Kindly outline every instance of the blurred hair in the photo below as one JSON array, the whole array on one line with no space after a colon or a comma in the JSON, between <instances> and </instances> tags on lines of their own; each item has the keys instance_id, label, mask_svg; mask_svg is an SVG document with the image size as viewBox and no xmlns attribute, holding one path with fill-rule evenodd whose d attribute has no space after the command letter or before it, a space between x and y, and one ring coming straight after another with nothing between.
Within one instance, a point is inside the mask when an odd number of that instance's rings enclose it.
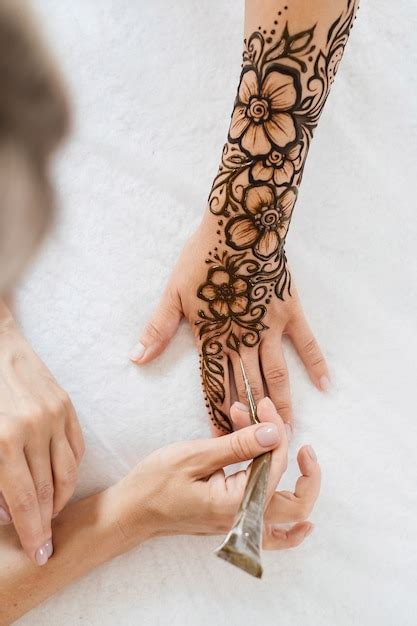
<instances>
[{"instance_id":1,"label":"blurred hair","mask_svg":"<svg viewBox=\"0 0 417 626\"><path fill-rule=\"evenodd\" d=\"M52 218L54 206L54 196L50 181L49 170L51 154L66 134L69 127L69 110L66 94L59 74L40 36L27 6L23 0L0 0L0 296L12 286L44 235Z\"/></svg>"}]
</instances>

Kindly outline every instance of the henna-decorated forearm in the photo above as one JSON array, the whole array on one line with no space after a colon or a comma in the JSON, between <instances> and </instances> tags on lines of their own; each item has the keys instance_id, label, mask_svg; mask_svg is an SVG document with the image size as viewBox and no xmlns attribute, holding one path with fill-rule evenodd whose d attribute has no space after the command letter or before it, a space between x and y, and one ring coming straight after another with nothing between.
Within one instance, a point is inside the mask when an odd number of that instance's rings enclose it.
<instances>
[{"instance_id":1,"label":"henna-decorated forearm","mask_svg":"<svg viewBox=\"0 0 417 626\"><path fill-rule=\"evenodd\" d=\"M345 48L358 6L358 0L288 0L283 2L274 0L247 0L247 36L244 41L242 70L227 141L223 149L221 163L210 194L208 203L211 214L217 217L217 245L207 253L207 279L197 292L202 304L197 321L201 345L200 366L207 407L214 425L225 432L231 431L230 419L221 409L225 396L224 349L239 351L240 343L249 348L259 343L262 331L267 328L265 321L268 306L273 298L283 299L291 294L291 277L287 268L284 246L311 141ZM260 24L254 29L254 11Z\"/></svg>"}]
</instances>

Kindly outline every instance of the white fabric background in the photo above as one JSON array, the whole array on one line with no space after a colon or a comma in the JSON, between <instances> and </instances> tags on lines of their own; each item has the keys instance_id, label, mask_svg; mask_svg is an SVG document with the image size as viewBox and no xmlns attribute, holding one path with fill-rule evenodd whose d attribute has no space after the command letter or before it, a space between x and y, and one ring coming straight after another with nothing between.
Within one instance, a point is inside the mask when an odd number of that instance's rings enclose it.
<instances>
[{"instance_id":1,"label":"white fabric background","mask_svg":"<svg viewBox=\"0 0 417 626\"><path fill-rule=\"evenodd\" d=\"M333 392L324 396L312 387L298 359L287 345L297 427L291 458L302 443L313 443L323 468L322 496L312 517L317 530L298 551L264 554L265 576L260 583L212 556L219 538L181 538L156 540L90 574L18 622L24 626L123 625L191 626L264 624L285 626L410 625L416 623L416 376L417 329L416 192L416 89L415 85L417 9L413 0L363 2L342 66L313 144L288 242L289 259L309 318L328 357L334 378ZM132 2L128 0L37 0L36 6L71 87L76 117L73 137L59 158L56 176L61 205L60 222L21 288L20 309L27 336L73 399L84 429L88 451L81 468L78 496L89 494L114 482L150 451L170 441L208 435L209 431L199 387L197 359L189 329L184 324L170 347L157 362L139 371L126 359L186 238L199 222L224 141L238 78L241 49L243 4L242 0L160 0ZM293 466L285 483L291 485L297 471Z\"/></svg>"}]
</instances>

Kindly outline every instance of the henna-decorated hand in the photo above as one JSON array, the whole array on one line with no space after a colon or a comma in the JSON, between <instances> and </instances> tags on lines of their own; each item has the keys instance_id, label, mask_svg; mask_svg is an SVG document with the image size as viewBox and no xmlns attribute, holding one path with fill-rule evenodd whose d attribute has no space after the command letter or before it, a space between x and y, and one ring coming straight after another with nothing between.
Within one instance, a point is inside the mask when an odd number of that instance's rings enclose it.
<instances>
[{"instance_id":1,"label":"henna-decorated hand","mask_svg":"<svg viewBox=\"0 0 417 626\"><path fill-rule=\"evenodd\" d=\"M293 423L288 374L282 347L282 335L288 334L306 366L312 380L318 388L325 390L329 383L328 369L322 354L307 323L287 266L284 245L302 176L304 165L313 134L340 62L357 9L357 0L340 1L326 4L326 17L314 26L314 7L298 2L270 6L264 13L268 23L258 27L244 42L242 71L227 141L208 202L209 209L198 231L187 244L171 277L159 307L148 324L131 358L139 364L149 362L162 351L175 332L182 315L186 316L194 329L201 356L200 367L206 402L215 433L230 432L229 410L235 387L240 401L246 400L239 364L239 354L244 361L256 399L268 393L286 423ZM248 16L248 24L259 18L256 12Z\"/></svg>"},{"instance_id":2,"label":"henna-decorated hand","mask_svg":"<svg viewBox=\"0 0 417 626\"><path fill-rule=\"evenodd\" d=\"M239 362L238 352L244 361L256 401L268 394L284 421L292 425L292 414L289 378L282 345L283 333L290 336L316 386L324 390L328 384L328 370L323 356L306 320L295 288L291 284L291 295L282 301L271 292L271 281L265 285L257 283L257 262L253 257L235 253L223 255L216 250L220 247L217 239L213 240L212 216L208 216L204 223L186 245L170 278L160 303L146 327L131 355L132 360L141 365L150 362L163 351L174 334L183 315L188 319L194 332L200 355L200 364L204 395L214 434L223 434L232 430L229 418L230 406L236 398L245 404L246 398Z\"/></svg>"}]
</instances>

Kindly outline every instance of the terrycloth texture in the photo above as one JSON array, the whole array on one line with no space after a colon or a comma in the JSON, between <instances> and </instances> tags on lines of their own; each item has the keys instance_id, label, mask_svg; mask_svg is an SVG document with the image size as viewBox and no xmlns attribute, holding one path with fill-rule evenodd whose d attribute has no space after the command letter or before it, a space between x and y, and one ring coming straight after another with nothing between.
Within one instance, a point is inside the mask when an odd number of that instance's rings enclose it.
<instances>
[{"instance_id":1,"label":"terrycloth texture","mask_svg":"<svg viewBox=\"0 0 417 626\"><path fill-rule=\"evenodd\" d=\"M415 83L417 10L413 0L379 2L364 2L312 149L288 241L288 256L309 319L328 357L334 380L334 390L326 396L313 389L291 347L287 346L297 427L286 486L293 485L295 453L302 443L313 443L323 468L323 492L312 518L318 528L298 551L264 554L265 576L260 583L212 556L219 538L167 538L151 542L90 574L19 621L25 626L124 625L212 626L264 624L286 626L408 626L416 623L416 434L415 383L417 332L415 173L417 124ZM79 497L115 482L151 450L172 441L210 434L199 387L197 358L189 328L184 325L164 355L144 370L131 365L126 356L151 311L184 241L199 222L226 134L239 73L242 33L243 2L236 0L132 2L128 0L37 0L38 9L71 86L76 116L73 139L63 152L56 172L62 212L56 229L23 286L19 306L28 338L72 397L85 432L87 452L80 471Z\"/></svg>"}]
</instances>

